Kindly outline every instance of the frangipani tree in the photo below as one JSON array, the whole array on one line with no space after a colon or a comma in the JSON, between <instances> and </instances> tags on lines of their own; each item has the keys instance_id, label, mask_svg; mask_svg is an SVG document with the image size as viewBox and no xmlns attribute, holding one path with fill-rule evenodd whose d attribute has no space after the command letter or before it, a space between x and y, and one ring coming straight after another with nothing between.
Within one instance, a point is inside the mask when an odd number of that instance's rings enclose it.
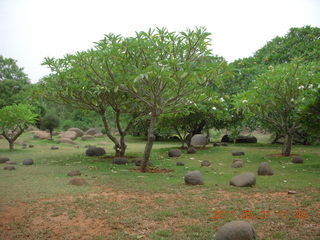
<instances>
[{"instance_id":1,"label":"frangipani tree","mask_svg":"<svg viewBox=\"0 0 320 240\"><path fill-rule=\"evenodd\" d=\"M310 99L315 97L314 93L320 85L320 67L319 63L313 62L306 64L300 61L296 60L290 63L278 65L274 67L270 66L267 72L257 77L247 92L239 94L235 99L235 104L237 108L243 110L247 117L254 119L261 123L262 127L268 130L280 132L285 136L285 138L282 150L282 155L289 156L291 152L293 134L301 128L300 114L303 109L310 101Z\"/></svg>"}]
</instances>

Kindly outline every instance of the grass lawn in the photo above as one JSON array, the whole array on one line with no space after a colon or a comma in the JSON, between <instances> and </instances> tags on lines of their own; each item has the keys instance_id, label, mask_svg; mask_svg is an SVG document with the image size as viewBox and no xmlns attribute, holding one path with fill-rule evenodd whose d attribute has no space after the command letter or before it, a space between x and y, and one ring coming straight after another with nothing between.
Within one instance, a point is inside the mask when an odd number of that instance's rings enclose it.
<instances>
[{"instance_id":1,"label":"grass lawn","mask_svg":"<svg viewBox=\"0 0 320 240\"><path fill-rule=\"evenodd\" d=\"M21 143L34 144L33 148L23 149L21 145L15 145L16 150L9 153L6 140L0 140L0 156L17 162L15 171L2 170L5 164L1 164L0 175L0 240L17 239L90 239L94 240L151 239L156 240L177 239L213 239L218 227L232 220L244 220L254 224L259 239L300 239L320 239L320 146L293 146L293 153L304 157L304 164L291 164L291 157L275 157L270 155L280 153L280 145L258 144L230 144L226 147L214 147L210 145L194 154L186 154L185 150L180 158L167 158L168 149L179 147L180 143L170 142L156 142L152 155L153 167L174 170L167 173L140 173L133 164L121 165L113 165L110 158L102 157L86 157L84 153L87 144L105 147L109 156L113 155L113 144L104 138L87 141L76 140L77 145L59 144L54 141L33 139L31 133L26 133L17 140ZM275 172L274 176L257 176L256 186L249 188L238 188L228 185L233 176L246 172L257 172L260 162L268 162ZM140 138L128 137L128 155L138 158L142 156L145 142ZM205 184L200 186L189 186L184 184L183 176L190 170L201 170ZM85 186L75 186L67 184L70 179L66 174L71 170L79 170L89 184ZM243 168L234 169L230 167L234 158L230 153L235 150L245 151ZM27 158L32 158L36 164L26 167L20 163ZM201 160L208 160L212 162L211 167L200 167ZM177 161L185 162L185 166L176 166ZM59 146L59 150L50 150L53 145ZM297 194L288 194L289 190L297 191Z\"/></svg>"}]
</instances>

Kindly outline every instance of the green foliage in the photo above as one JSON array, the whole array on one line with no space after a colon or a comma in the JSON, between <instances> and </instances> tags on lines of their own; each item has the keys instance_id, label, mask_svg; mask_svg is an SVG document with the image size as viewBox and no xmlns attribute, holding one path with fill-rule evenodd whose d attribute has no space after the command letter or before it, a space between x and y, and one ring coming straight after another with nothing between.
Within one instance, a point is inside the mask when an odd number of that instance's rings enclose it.
<instances>
[{"instance_id":1,"label":"green foliage","mask_svg":"<svg viewBox=\"0 0 320 240\"><path fill-rule=\"evenodd\" d=\"M9 58L5 58L0 55L0 108L17 103L23 102L26 100L22 94L30 85L27 75L23 72L23 68L18 67L15 59Z\"/></svg>"}]
</instances>

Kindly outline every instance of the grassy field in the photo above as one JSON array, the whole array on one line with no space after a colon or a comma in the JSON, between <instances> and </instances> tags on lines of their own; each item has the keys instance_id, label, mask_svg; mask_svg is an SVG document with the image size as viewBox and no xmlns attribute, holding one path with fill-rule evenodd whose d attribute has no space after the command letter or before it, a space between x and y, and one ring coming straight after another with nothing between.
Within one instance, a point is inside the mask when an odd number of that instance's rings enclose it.
<instances>
[{"instance_id":1,"label":"grassy field","mask_svg":"<svg viewBox=\"0 0 320 240\"><path fill-rule=\"evenodd\" d=\"M152 156L153 167L174 170L167 173L140 173L133 164L123 165L113 165L110 158L102 157L86 157L84 153L86 144L106 147L108 157L113 154L111 142L103 138L85 142L77 140L77 145L59 144L54 141L32 139L31 133L27 133L17 140L21 143L34 144L33 148L23 149L21 145L15 145L15 151L9 153L6 140L0 140L0 156L9 158L18 163L16 171L4 171L2 163L0 171L0 239L6 240L15 239L88 239L96 240L109 239L151 239L156 240L177 239L213 239L218 227L232 220L244 220L254 224L259 239L300 239L320 239L320 146L293 146L293 153L302 156L305 160L303 164L291 164L291 157L275 157L271 155L280 153L280 145L258 144L230 144L226 147L215 147L209 146L191 155L184 152L180 158L167 158L168 149L179 147L180 143L170 142L156 142ZM238 188L228 185L233 176L246 172L256 172L259 164L267 161L276 173L272 176L257 176L256 186L251 188ZM204 178L205 184L200 186L189 186L184 184L183 176L190 170L200 170ZM141 138L128 137L128 155L138 158L142 156L144 142ZM66 174L71 170L80 170L88 185L79 187L67 184L70 179ZM245 151L244 167L237 169L231 168L233 157L230 153L235 150ZM20 163L27 158L32 158L36 163L31 166L25 166ZM208 160L212 162L211 167L200 167L201 160ZM185 166L176 166L177 161L185 162ZM288 190L297 190L297 194L289 195ZM53 145L59 146L59 150L50 150Z\"/></svg>"}]
</instances>

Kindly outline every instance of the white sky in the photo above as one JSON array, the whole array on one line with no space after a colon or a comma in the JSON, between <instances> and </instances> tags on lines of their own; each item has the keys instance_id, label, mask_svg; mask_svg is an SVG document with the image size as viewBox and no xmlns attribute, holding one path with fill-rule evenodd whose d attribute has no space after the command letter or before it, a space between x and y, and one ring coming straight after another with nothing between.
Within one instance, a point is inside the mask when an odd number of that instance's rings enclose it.
<instances>
[{"instance_id":1,"label":"white sky","mask_svg":"<svg viewBox=\"0 0 320 240\"><path fill-rule=\"evenodd\" d=\"M18 60L18 65L24 67L32 82L36 82L43 76L49 72L41 63L46 56L55 57L61 57L65 54L87 49L93 46L92 42L102 39L104 35L110 32L127 36L132 36L134 32L156 27L165 27L172 31L180 31L197 26L204 26L212 35L213 53L223 56L230 62L236 59L250 56L267 42L278 35L285 35L291 27L301 27L305 25L310 25L314 27L320 27L320 0L192 0L105 0L0 0L0 55Z\"/></svg>"}]
</instances>

